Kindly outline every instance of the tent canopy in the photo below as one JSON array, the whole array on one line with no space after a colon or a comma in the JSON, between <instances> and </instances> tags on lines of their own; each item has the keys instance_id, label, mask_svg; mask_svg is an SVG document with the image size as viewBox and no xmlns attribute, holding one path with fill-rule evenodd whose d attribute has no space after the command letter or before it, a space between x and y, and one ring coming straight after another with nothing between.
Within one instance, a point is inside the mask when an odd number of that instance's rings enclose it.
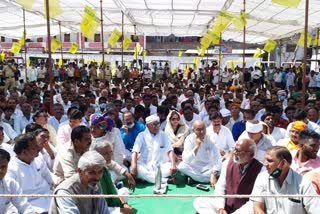
<instances>
[{"instance_id":1,"label":"tent canopy","mask_svg":"<svg viewBox=\"0 0 320 214\"><path fill-rule=\"evenodd\" d=\"M208 29L212 28L215 19L221 10L225 10L238 17L242 8L243 10L243 0L102 0L104 31L108 34L112 32L115 27L121 30L122 18L122 11L124 14L124 31L126 35L134 34L150 36L166 36L170 35L179 36L203 36ZM247 23L246 40L247 43L260 43L264 42L268 39L278 39L288 37L303 31L304 27L305 7L305 3L303 0L296 9L273 4L270 0L246 0ZM62 27L62 33L80 32L80 25L85 5L91 6L95 11L100 19L100 0L59 0L63 13L51 19L51 34L55 35L59 34L59 27L58 23L60 22ZM2 16L0 20L0 34L7 37L18 38L22 36L23 30L23 16L22 7L13 0L0 0L0 9ZM44 16L44 0L36 0L31 10L26 12L26 24L27 38L43 36L46 36L46 20ZM320 1L316 0L309 0L309 30L320 27L319 16L320 18ZM224 40L242 41L242 32L237 31L231 23L221 35Z\"/></svg>"}]
</instances>

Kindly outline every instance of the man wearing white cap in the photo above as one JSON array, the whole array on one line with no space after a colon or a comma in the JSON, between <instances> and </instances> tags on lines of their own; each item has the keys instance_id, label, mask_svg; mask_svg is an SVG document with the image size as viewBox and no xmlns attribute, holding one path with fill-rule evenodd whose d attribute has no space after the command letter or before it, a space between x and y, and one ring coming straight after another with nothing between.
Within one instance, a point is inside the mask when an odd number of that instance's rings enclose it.
<instances>
[{"instance_id":1,"label":"man wearing white cap","mask_svg":"<svg viewBox=\"0 0 320 214\"><path fill-rule=\"evenodd\" d=\"M222 116L222 125L226 127L231 131L232 129L233 124L232 124L230 120L231 116L231 112L228 109L224 108L220 110L220 112Z\"/></svg>"},{"instance_id":2,"label":"man wearing white cap","mask_svg":"<svg viewBox=\"0 0 320 214\"><path fill-rule=\"evenodd\" d=\"M151 115L146 118L147 129L139 134L136 139L135 143L132 150L131 173L133 176L144 180L150 183L155 183L155 175L157 170L157 166L160 165L163 179L170 176L170 175L174 174L177 170L175 158L171 144L167 136L160 128L160 121L159 117L155 115Z\"/></svg>"},{"instance_id":3,"label":"man wearing white cap","mask_svg":"<svg viewBox=\"0 0 320 214\"><path fill-rule=\"evenodd\" d=\"M262 132L263 128L262 123L256 120L250 120L246 122L246 129L240 136L238 140L243 139L251 139L256 143L257 147L257 152L255 158L261 162L262 164L264 161L265 152L274 145L276 144L276 143L273 138L271 138L266 135Z\"/></svg>"}]
</instances>

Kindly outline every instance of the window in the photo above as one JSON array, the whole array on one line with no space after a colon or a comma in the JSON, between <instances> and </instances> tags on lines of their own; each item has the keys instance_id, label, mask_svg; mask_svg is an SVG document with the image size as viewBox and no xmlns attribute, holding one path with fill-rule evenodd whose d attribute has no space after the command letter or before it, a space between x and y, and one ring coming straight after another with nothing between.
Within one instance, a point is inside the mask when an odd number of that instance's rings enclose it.
<instances>
[{"instance_id":1,"label":"window","mask_svg":"<svg viewBox=\"0 0 320 214\"><path fill-rule=\"evenodd\" d=\"M70 34L64 34L64 42L70 42Z\"/></svg>"},{"instance_id":2,"label":"window","mask_svg":"<svg viewBox=\"0 0 320 214\"><path fill-rule=\"evenodd\" d=\"M101 42L100 35L101 34L95 34L94 37L94 42Z\"/></svg>"}]
</instances>

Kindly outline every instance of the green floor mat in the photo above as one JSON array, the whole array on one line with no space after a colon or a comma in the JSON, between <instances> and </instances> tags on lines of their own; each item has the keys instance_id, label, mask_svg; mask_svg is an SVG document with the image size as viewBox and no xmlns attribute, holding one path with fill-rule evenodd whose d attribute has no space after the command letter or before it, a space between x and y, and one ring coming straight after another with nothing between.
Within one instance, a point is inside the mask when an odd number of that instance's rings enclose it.
<instances>
[{"instance_id":1,"label":"green floor mat","mask_svg":"<svg viewBox=\"0 0 320 214\"><path fill-rule=\"evenodd\" d=\"M193 205L194 198L130 198L129 205L134 209L136 214L194 214L195 212ZM168 185L167 193L168 195L173 194L192 194L197 195L201 194L205 195L209 194L213 194L213 191L211 187L209 192L207 192L200 190L195 187L192 187L184 184L178 186L171 184ZM153 190L154 186L153 184L143 183L139 182L137 185L134 193L132 193L133 195L148 194L153 194Z\"/></svg>"}]
</instances>

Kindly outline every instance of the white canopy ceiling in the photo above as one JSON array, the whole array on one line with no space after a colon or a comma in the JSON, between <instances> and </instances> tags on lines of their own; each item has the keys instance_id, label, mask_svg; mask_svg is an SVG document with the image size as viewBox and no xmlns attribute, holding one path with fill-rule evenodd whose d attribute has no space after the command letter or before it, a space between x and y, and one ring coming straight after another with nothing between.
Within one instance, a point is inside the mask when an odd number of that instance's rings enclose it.
<instances>
[{"instance_id":1,"label":"white canopy ceiling","mask_svg":"<svg viewBox=\"0 0 320 214\"><path fill-rule=\"evenodd\" d=\"M122 11L124 14L124 30L125 34L134 34L136 25L136 30L138 35L157 36L167 36L172 34L176 36L202 36L206 33L207 29L212 27L216 16L222 8L238 17L243 6L243 0L102 0L104 27L104 31L108 34L112 32L115 27L121 30L122 16ZM271 38L276 39L284 38L303 31L304 27L305 5L305 1L301 1L300 5L294 9L273 4L270 0L246 0L247 23L246 40L247 43L259 43ZM51 19L51 34L56 36L59 32L58 22L61 22L63 33L76 32L80 32L80 25L85 4L95 9L97 16L100 17L100 0L59 0L64 13ZM15 0L0 0L0 9L1 13L0 26L0 34L6 36L16 38L21 37L23 30L23 16L22 7L17 4ZM31 11L26 11L26 23L27 37L46 36L46 21L44 17L44 0L36 0ZM309 0L309 30L320 27L320 0ZM221 36L225 40L242 41L242 32L238 32L231 23Z\"/></svg>"}]
</instances>

